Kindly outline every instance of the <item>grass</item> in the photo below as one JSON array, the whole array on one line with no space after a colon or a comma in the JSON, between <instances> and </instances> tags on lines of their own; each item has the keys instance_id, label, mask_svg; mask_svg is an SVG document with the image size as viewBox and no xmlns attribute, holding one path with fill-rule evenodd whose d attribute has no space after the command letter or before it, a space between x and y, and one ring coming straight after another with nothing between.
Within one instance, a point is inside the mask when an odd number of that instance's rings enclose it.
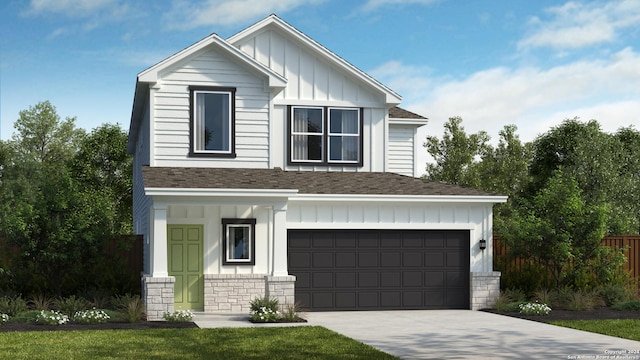
<instances>
[{"instance_id":1,"label":"grass","mask_svg":"<svg viewBox=\"0 0 640 360\"><path fill-rule=\"evenodd\" d=\"M0 333L0 358L23 359L147 359L151 358L156 359L397 359L390 355L322 327L314 326L297 327L206 329L117 330L8 332Z\"/></svg>"},{"instance_id":2,"label":"grass","mask_svg":"<svg viewBox=\"0 0 640 360\"><path fill-rule=\"evenodd\" d=\"M640 319L617 319L615 320L574 320L552 321L551 324L576 329L596 333L632 340L640 341Z\"/></svg>"}]
</instances>

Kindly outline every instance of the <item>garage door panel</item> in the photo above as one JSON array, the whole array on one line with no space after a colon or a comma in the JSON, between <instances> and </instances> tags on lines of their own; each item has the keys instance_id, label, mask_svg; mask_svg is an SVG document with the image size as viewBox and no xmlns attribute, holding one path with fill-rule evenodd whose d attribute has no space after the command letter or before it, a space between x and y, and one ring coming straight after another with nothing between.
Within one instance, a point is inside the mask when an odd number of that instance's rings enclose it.
<instances>
[{"instance_id":1,"label":"garage door panel","mask_svg":"<svg viewBox=\"0 0 640 360\"><path fill-rule=\"evenodd\" d=\"M316 272L312 274L312 282L311 286L314 288L332 288L334 287L333 278L333 273L329 272Z\"/></svg>"},{"instance_id":2,"label":"garage door panel","mask_svg":"<svg viewBox=\"0 0 640 360\"><path fill-rule=\"evenodd\" d=\"M357 286L357 274L354 272L338 272L340 273L336 273L335 284L336 288L356 288Z\"/></svg>"},{"instance_id":3,"label":"garage door panel","mask_svg":"<svg viewBox=\"0 0 640 360\"><path fill-rule=\"evenodd\" d=\"M441 271L439 272L431 271L433 272L425 272L424 281L424 285L427 287L436 287L440 286L441 287L445 286L445 273Z\"/></svg>"},{"instance_id":4,"label":"garage door panel","mask_svg":"<svg viewBox=\"0 0 640 360\"><path fill-rule=\"evenodd\" d=\"M335 295L335 304L337 309L353 310L357 308L357 296L356 292L337 292Z\"/></svg>"},{"instance_id":5,"label":"garage door panel","mask_svg":"<svg viewBox=\"0 0 640 360\"><path fill-rule=\"evenodd\" d=\"M341 267L355 267L357 266L356 259L356 253L354 252L337 252L335 258L335 263L336 267L340 268Z\"/></svg>"},{"instance_id":6,"label":"garage door panel","mask_svg":"<svg viewBox=\"0 0 640 360\"><path fill-rule=\"evenodd\" d=\"M291 256L289 256L289 267L292 268L310 268L312 267L311 258L311 254L309 253L302 253L299 252L295 253L291 253Z\"/></svg>"},{"instance_id":7,"label":"garage door panel","mask_svg":"<svg viewBox=\"0 0 640 360\"><path fill-rule=\"evenodd\" d=\"M319 253L312 253L312 267L317 268L332 268L334 267L333 258L333 254L331 253L317 252Z\"/></svg>"},{"instance_id":8,"label":"garage door panel","mask_svg":"<svg viewBox=\"0 0 640 360\"><path fill-rule=\"evenodd\" d=\"M401 286L401 274L398 270L394 272L384 272L380 274L381 283L381 287L383 288L392 287L397 288Z\"/></svg>"},{"instance_id":9,"label":"garage door panel","mask_svg":"<svg viewBox=\"0 0 640 360\"><path fill-rule=\"evenodd\" d=\"M402 254L403 258L403 262L402 265L405 267L422 267L423 265L423 254L420 252L406 252Z\"/></svg>"},{"instance_id":10,"label":"garage door panel","mask_svg":"<svg viewBox=\"0 0 640 360\"><path fill-rule=\"evenodd\" d=\"M432 251L434 252L425 253L424 256L425 261L424 262L425 267L436 267L440 268L444 266L445 266L445 264L444 255L442 251Z\"/></svg>"},{"instance_id":11,"label":"garage door panel","mask_svg":"<svg viewBox=\"0 0 640 360\"><path fill-rule=\"evenodd\" d=\"M296 301L300 301L303 307L311 311L397 309L432 309L469 308L469 231L436 231L346 230L289 230L288 246L289 273L297 277L295 288Z\"/></svg>"},{"instance_id":12,"label":"garage door panel","mask_svg":"<svg viewBox=\"0 0 640 360\"><path fill-rule=\"evenodd\" d=\"M378 273L376 272L362 272L358 274L358 283L359 287L377 287L379 286L378 279Z\"/></svg>"},{"instance_id":13,"label":"garage door panel","mask_svg":"<svg viewBox=\"0 0 640 360\"><path fill-rule=\"evenodd\" d=\"M371 267L375 268L379 267L379 253L375 252L362 252L358 254L358 267L367 268L367 267Z\"/></svg>"},{"instance_id":14,"label":"garage door panel","mask_svg":"<svg viewBox=\"0 0 640 360\"><path fill-rule=\"evenodd\" d=\"M397 252L384 252L382 253L381 254L381 266L384 267L400 267L402 263L401 262L402 256L401 258L401 253Z\"/></svg>"},{"instance_id":15,"label":"garage door panel","mask_svg":"<svg viewBox=\"0 0 640 360\"><path fill-rule=\"evenodd\" d=\"M399 291L395 291L393 292L382 292L380 295L380 307L387 308L398 308L402 306L401 299L403 294Z\"/></svg>"}]
</instances>

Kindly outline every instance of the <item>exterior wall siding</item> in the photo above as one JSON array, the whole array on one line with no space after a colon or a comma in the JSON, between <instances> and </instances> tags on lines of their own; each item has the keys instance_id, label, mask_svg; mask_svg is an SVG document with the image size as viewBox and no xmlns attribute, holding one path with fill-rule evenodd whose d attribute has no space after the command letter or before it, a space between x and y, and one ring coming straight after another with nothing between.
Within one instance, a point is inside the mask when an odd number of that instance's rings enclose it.
<instances>
[{"instance_id":1,"label":"exterior wall siding","mask_svg":"<svg viewBox=\"0 0 640 360\"><path fill-rule=\"evenodd\" d=\"M154 115L155 121L153 131L154 155L154 166L240 167L263 168L269 167L269 108L270 94L265 89L265 80L236 64L213 49L209 49L177 67L162 74L159 88L155 90L154 105ZM189 157L190 115L188 86L207 86L236 87L236 131L235 135L236 147L236 158L197 158Z\"/></svg>"},{"instance_id":2,"label":"exterior wall siding","mask_svg":"<svg viewBox=\"0 0 640 360\"><path fill-rule=\"evenodd\" d=\"M388 160L389 165L388 167L389 171L400 174L410 176L414 176L414 157L415 135L415 127L409 126L403 126L391 125L389 129Z\"/></svg>"},{"instance_id":3,"label":"exterior wall siding","mask_svg":"<svg viewBox=\"0 0 640 360\"><path fill-rule=\"evenodd\" d=\"M136 147L133 162L133 217L134 233L139 234L143 234L144 238L143 255L143 271L148 274L150 261L149 254L148 238L149 234L148 228L149 216L149 208L151 204L151 198L145 195L142 174L142 165L149 165L150 157L150 143L149 138L150 130L149 111L147 106L143 115L143 119L136 143Z\"/></svg>"}]
</instances>

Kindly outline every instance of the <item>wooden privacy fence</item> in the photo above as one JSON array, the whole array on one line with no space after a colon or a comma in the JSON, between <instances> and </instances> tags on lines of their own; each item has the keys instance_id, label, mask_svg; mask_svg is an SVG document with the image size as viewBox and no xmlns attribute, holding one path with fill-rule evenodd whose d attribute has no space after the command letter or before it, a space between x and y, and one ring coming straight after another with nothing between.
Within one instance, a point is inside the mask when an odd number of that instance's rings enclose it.
<instances>
[{"instance_id":1,"label":"wooden privacy fence","mask_svg":"<svg viewBox=\"0 0 640 360\"><path fill-rule=\"evenodd\" d=\"M625 248L625 254L627 261L624 265L624 270L629 271L632 278L640 278L640 235L619 235L617 236L607 236L602 239L602 244L610 247L614 249ZM499 235L494 234L493 239L493 248L494 264L500 264L501 267L500 271L507 272L522 270L523 266L529 263L528 259L517 258L511 259L507 259L507 248L506 244L501 243Z\"/></svg>"}]
</instances>

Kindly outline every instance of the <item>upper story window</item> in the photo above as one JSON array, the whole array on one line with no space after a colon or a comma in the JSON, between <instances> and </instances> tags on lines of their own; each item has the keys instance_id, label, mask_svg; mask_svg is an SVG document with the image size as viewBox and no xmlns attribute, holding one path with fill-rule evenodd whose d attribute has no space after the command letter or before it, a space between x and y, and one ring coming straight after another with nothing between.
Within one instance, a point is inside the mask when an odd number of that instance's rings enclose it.
<instances>
[{"instance_id":1,"label":"upper story window","mask_svg":"<svg viewBox=\"0 0 640 360\"><path fill-rule=\"evenodd\" d=\"M289 111L289 130L290 134L289 153L289 164L330 165L345 165L362 166L362 111L358 108L308 107L290 106Z\"/></svg>"},{"instance_id":2,"label":"upper story window","mask_svg":"<svg viewBox=\"0 0 640 360\"><path fill-rule=\"evenodd\" d=\"M190 90L191 146L191 156L231 157L235 157L235 88L207 87L199 87L191 86Z\"/></svg>"}]
</instances>

